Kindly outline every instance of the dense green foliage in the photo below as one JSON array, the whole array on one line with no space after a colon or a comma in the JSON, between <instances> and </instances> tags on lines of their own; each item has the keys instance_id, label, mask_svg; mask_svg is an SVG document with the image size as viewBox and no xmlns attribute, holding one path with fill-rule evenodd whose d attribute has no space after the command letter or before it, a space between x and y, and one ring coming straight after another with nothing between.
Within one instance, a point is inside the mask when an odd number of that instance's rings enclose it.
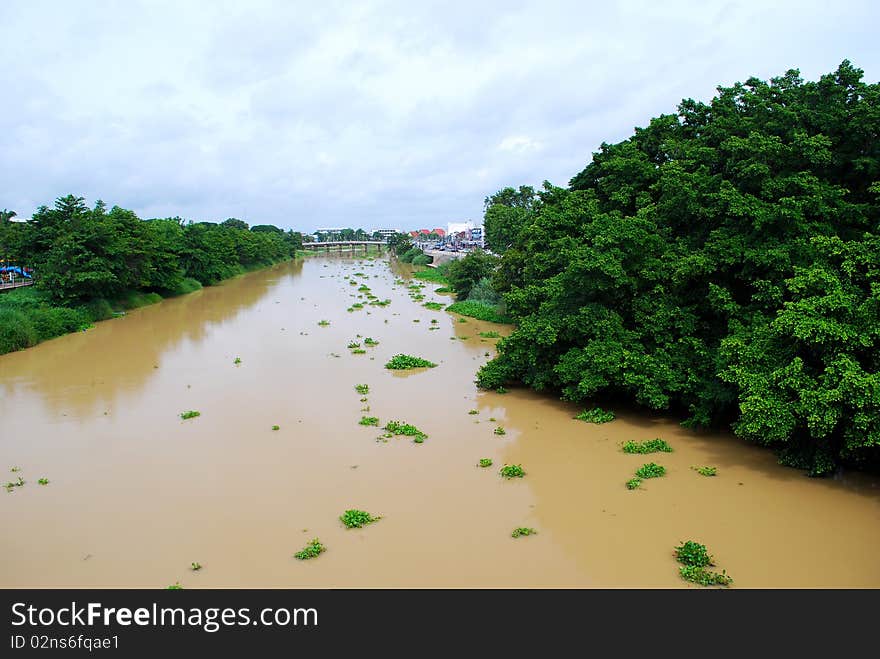
<instances>
[{"instance_id":1,"label":"dense green foliage","mask_svg":"<svg viewBox=\"0 0 880 659\"><path fill-rule=\"evenodd\" d=\"M314 538L308 543L304 549L294 554L295 558L302 560L308 560L316 557L326 551L326 547L320 542L318 538Z\"/></svg>"},{"instance_id":2,"label":"dense green foliage","mask_svg":"<svg viewBox=\"0 0 880 659\"><path fill-rule=\"evenodd\" d=\"M499 356L480 370L478 382L487 389L518 380L536 389L559 391L566 400L583 401L600 395L630 399L650 408L678 412L692 425L730 425L739 436L780 449L782 461L821 475L839 463L880 464L880 123L880 85L863 83L862 72L846 61L833 73L807 83L793 70L768 82L752 78L719 91L708 104L687 99L674 114L659 116L622 143L604 145L566 190L546 184L526 209L526 220L507 223L516 234L492 280L518 330L499 343Z\"/></svg>"},{"instance_id":3,"label":"dense green foliage","mask_svg":"<svg viewBox=\"0 0 880 659\"><path fill-rule=\"evenodd\" d=\"M417 279L438 283L447 284L448 280L446 274L448 271L449 263L445 263L433 268L427 268L424 270L414 273L413 277Z\"/></svg>"},{"instance_id":4,"label":"dense green foliage","mask_svg":"<svg viewBox=\"0 0 880 659\"><path fill-rule=\"evenodd\" d=\"M657 438L643 442L627 441L622 447L622 452L630 454L647 454L657 452L672 452L673 450L669 444L664 440Z\"/></svg>"},{"instance_id":5,"label":"dense green foliage","mask_svg":"<svg viewBox=\"0 0 880 659\"><path fill-rule=\"evenodd\" d=\"M451 312L485 321L499 323L510 323L511 319L500 313L496 307L481 302L470 300L466 300L461 302L456 302L446 307L446 310Z\"/></svg>"},{"instance_id":6,"label":"dense green foliage","mask_svg":"<svg viewBox=\"0 0 880 659\"><path fill-rule=\"evenodd\" d=\"M432 368L438 365L422 358L412 356L403 354L397 354L385 364L385 369L396 370L405 370L419 368Z\"/></svg>"},{"instance_id":7,"label":"dense green foliage","mask_svg":"<svg viewBox=\"0 0 880 659\"><path fill-rule=\"evenodd\" d=\"M666 472L666 468L655 463L647 463L637 469L635 473L635 476L641 479L646 479L660 477L664 476Z\"/></svg>"},{"instance_id":8,"label":"dense green foliage","mask_svg":"<svg viewBox=\"0 0 880 659\"><path fill-rule=\"evenodd\" d=\"M516 478L523 478L526 472L523 469L521 465L504 465L499 472L501 476L507 479Z\"/></svg>"},{"instance_id":9,"label":"dense green foliage","mask_svg":"<svg viewBox=\"0 0 880 659\"><path fill-rule=\"evenodd\" d=\"M720 586L727 587L734 581L723 569L721 573L714 572L704 568L715 565L712 557L704 545L691 541L687 541L674 549L674 554L677 560L684 565L679 568L680 576L684 579L705 586Z\"/></svg>"},{"instance_id":10,"label":"dense green foliage","mask_svg":"<svg viewBox=\"0 0 880 659\"><path fill-rule=\"evenodd\" d=\"M471 291L480 281L492 275L499 261L498 257L479 250L475 250L461 258L450 262L446 272L446 279L457 295L457 299L462 301L470 298Z\"/></svg>"},{"instance_id":11,"label":"dense green foliage","mask_svg":"<svg viewBox=\"0 0 880 659\"><path fill-rule=\"evenodd\" d=\"M92 322L112 317L114 308L130 309L156 302L164 296L184 294L242 272L292 257L302 245L300 234L265 225L248 230L246 222L232 218L220 223L185 223L179 218L142 221L131 211L115 206L109 210L101 200L90 210L80 198L72 195L57 199L52 209L42 205L28 222L14 223L0 218L0 254L3 258L35 268L36 290L16 291L0 295L0 354L26 347L46 339L86 327Z\"/></svg>"},{"instance_id":12,"label":"dense green foliage","mask_svg":"<svg viewBox=\"0 0 880 659\"><path fill-rule=\"evenodd\" d=\"M614 420L615 416L613 412L608 410L604 410L601 408L597 407L580 412L575 418L586 422L598 424L606 423Z\"/></svg>"},{"instance_id":13,"label":"dense green foliage","mask_svg":"<svg viewBox=\"0 0 880 659\"><path fill-rule=\"evenodd\" d=\"M375 517L365 511L352 509L350 510L346 510L339 518L346 527L347 528L360 528L368 524L378 521L381 517Z\"/></svg>"}]
</instances>

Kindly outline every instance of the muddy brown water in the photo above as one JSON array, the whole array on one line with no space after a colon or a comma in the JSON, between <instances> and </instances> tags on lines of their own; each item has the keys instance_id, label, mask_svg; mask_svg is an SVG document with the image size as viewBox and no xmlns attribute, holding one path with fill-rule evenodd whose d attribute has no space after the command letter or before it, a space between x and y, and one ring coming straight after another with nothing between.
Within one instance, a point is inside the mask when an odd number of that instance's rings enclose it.
<instances>
[{"instance_id":1,"label":"muddy brown water","mask_svg":"<svg viewBox=\"0 0 880 659\"><path fill-rule=\"evenodd\" d=\"M423 308L396 279L387 261L317 257L253 273L0 358L0 467L11 481L21 474L27 484L0 494L0 586L11 587L221 587L683 587L671 549L686 538L704 543L739 587L880 587L880 485L861 473L818 481L776 464L773 454L724 434L691 433L672 420L641 413L621 413L614 422L596 426L573 419L579 408L523 389L504 394L476 390L474 372L493 354L495 340L480 338L481 331L510 329ZM430 436L422 445L405 438L377 441L380 429L357 425L363 415L413 423ZM402 373L383 369L388 358L401 351L438 362L438 368ZM621 442L664 437L676 452L643 456L622 454ZM345 278L359 272L374 294L393 303L347 312L360 294ZM631 492L623 484L640 464L651 461L665 465L668 473ZM383 516L379 523L347 531L337 519L349 507ZM328 549L317 560L297 561L292 555L317 536ZM381 342L357 356L345 346L359 334ZM522 464L526 477L506 481L497 472L503 464ZM510 531L519 526L536 528L538 535L513 539ZM699 476L692 465L716 465L717 477ZM371 387L365 404L353 386L361 382ZM449 302L427 285L424 299ZM184 422L180 412L199 410L202 416ZM495 461L489 470L475 466L483 456Z\"/></svg>"}]
</instances>

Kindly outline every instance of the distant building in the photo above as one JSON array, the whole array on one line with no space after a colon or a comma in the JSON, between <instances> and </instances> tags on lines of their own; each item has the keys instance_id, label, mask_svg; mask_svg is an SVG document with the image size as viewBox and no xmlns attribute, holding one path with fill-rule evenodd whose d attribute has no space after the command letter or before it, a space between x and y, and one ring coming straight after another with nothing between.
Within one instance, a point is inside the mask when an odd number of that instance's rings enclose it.
<instances>
[{"instance_id":1,"label":"distant building","mask_svg":"<svg viewBox=\"0 0 880 659\"><path fill-rule=\"evenodd\" d=\"M376 229L371 231L371 235L378 233L383 239L387 241L390 237L397 234L402 233L401 229L382 228L384 229Z\"/></svg>"},{"instance_id":2,"label":"distant building","mask_svg":"<svg viewBox=\"0 0 880 659\"><path fill-rule=\"evenodd\" d=\"M446 232L444 229L440 228L435 228L430 232L437 235L441 237L441 238L446 236Z\"/></svg>"},{"instance_id":3,"label":"distant building","mask_svg":"<svg viewBox=\"0 0 880 659\"><path fill-rule=\"evenodd\" d=\"M466 233L466 234L470 232L470 230L474 228L474 224L470 219L465 222L453 223L448 223L447 228L447 235L451 237L457 234Z\"/></svg>"}]
</instances>

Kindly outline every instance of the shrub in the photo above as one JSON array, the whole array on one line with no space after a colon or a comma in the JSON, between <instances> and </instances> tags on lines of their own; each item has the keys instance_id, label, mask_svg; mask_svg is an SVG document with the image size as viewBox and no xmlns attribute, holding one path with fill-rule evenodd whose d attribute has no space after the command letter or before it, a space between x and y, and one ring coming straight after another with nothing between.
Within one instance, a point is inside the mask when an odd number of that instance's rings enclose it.
<instances>
[{"instance_id":1,"label":"shrub","mask_svg":"<svg viewBox=\"0 0 880 659\"><path fill-rule=\"evenodd\" d=\"M433 262L433 256L423 253L416 255L412 260L412 264L416 266L421 266L426 265Z\"/></svg>"},{"instance_id":2,"label":"shrub","mask_svg":"<svg viewBox=\"0 0 880 659\"><path fill-rule=\"evenodd\" d=\"M501 312L499 307L489 305L479 301L467 300L453 303L445 309L451 312L485 321L499 323L512 323L511 319Z\"/></svg>"},{"instance_id":3,"label":"shrub","mask_svg":"<svg viewBox=\"0 0 880 659\"><path fill-rule=\"evenodd\" d=\"M378 516L374 517L369 513L361 510L352 509L350 510L346 510L339 518L347 528L359 528L377 521L382 518Z\"/></svg>"},{"instance_id":4,"label":"shrub","mask_svg":"<svg viewBox=\"0 0 880 659\"><path fill-rule=\"evenodd\" d=\"M398 370L405 370L419 368L432 368L438 365L422 358L412 356L403 354L396 354L389 362L385 364L385 369Z\"/></svg>"},{"instance_id":5,"label":"shrub","mask_svg":"<svg viewBox=\"0 0 880 659\"><path fill-rule=\"evenodd\" d=\"M38 342L39 336L31 321L21 312L16 310L0 308L0 355L33 346Z\"/></svg>"}]
</instances>

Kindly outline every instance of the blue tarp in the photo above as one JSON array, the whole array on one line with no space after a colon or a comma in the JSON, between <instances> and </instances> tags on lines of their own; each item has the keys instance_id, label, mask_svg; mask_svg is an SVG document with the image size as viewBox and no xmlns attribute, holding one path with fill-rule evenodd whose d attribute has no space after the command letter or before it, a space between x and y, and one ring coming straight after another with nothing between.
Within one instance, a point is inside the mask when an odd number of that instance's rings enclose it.
<instances>
[{"instance_id":1,"label":"blue tarp","mask_svg":"<svg viewBox=\"0 0 880 659\"><path fill-rule=\"evenodd\" d=\"M0 266L0 273L12 272L21 276L28 278L32 278L31 274L26 272L21 268L17 266Z\"/></svg>"}]
</instances>

